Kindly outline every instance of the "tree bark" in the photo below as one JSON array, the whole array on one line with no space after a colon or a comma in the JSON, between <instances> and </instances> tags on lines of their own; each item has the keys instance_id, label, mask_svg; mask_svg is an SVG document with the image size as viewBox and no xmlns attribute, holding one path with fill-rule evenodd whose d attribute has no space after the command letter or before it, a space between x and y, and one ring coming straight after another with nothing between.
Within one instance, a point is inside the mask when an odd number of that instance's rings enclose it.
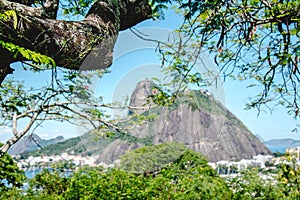
<instances>
[{"instance_id":1,"label":"tree bark","mask_svg":"<svg viewBox=\"0 0 300 200\"><path fill-rule=\"evenodd\" d=\"M151 17L152 11L147 0L114 0L116 1L106 0L98 1L93 4L85 18L81 21L71 21L57 20L56 17L58 6L58 0L47 0L43 7L38 8L30 7L30 0L15 0L11 1L5 0L1 0L0 5L0 11L13 10L17 11L17 28L13 28L15 24L13 18L6 21L1 20L0 31L0 40L11 43L53 58L57 66L76 70L81 69L85 70L105 68L111 65L113 47L119 31L129 28ZM0 84L8 73L12 73L12 69L9 67L10 63L27 60L20 54L14 55L4 48L0 46Z\"/></svg>"}]
</instances>

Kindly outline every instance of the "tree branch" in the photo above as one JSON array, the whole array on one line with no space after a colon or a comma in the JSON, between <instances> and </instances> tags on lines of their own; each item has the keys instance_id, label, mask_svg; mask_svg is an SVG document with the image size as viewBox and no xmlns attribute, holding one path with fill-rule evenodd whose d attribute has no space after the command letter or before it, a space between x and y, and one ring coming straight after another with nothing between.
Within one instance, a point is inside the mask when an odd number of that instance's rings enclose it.
<instances>
[{"instance_id":1,"label":"tree branch","mask_svg":"<svg viewBox=\"0 0 300 200\"><path fill-rule=\"evenodd\" d=\"M14 122L15 124L13 129L15 129L14 134L14 136L10 139L2 146L1 145L0 152L0 157L1 157L8 151L10 147L21 139L30 129L34 123L39 114L40 113L35 113L32 117L30 121L22 132L18 133L16 129L16 121ZM14 118L15 120L15 115Z\"/></svg>"},{"instance_id":2,"label":"tree branch","mask_svg":"<svg viewBox=\"0 0 300 200\"><path fill-rule=\"evenodd\" d=\"M6 42L10 42L26 49L46 55L54 59L56 65L61 67L78 70L79 68L85 70L106 68L110 66L112 61L112 51L119 31L126 29L134 25L151 17L152 11L150 6L147 0L117 0L117 2L108 0L97 1L93 4L84 20L75 22L59 20L55 20L58 6L58 0L47 0L44 6L40 8L35 8L18 3L2 0L0 3L0 11L11 10L15 10L18 15L18 28L14 29L14 20L10 19L6 22L1 21L0 32L0 40ZM6 49L0 47L0 60L4 59L9 60L9 64L15 62L28 60L24 54L16 52L10 52ZM0 81L6 77L8 66L0 65L1 72ZM9 56L3 57L4 54Z\"/></svg>"}]
</instances>

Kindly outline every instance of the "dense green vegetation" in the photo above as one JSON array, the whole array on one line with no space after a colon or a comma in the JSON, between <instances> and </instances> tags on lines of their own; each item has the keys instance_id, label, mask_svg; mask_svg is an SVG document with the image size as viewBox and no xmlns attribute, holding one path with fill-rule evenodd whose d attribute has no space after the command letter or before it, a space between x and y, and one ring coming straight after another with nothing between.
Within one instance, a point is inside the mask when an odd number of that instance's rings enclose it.
<instances>
[{"instance_id":1,"label":"dense green vegetation","mask_svg":"<svg viewBox=\"0 0 300 200\"><path fill-rule=\"evenodd\" d=\"M143 158L149 158L153 159L164 150L169 156L177 145L182 154L178 158L159 169L157 168L150 173L135 173L129 172L119 169L111 169L105 170L101 168L83 168L67 177L64 170L50 171L46 170L35 176L30 182L30 186L26 194L23 193L13 194L10 189L7 193L2 193L1 196L14 195L9 198L28 199L189 199L193 198L202 199L223 198L228 199L232 194L231 189L225 184L225 180L217 176L216 172L208 165L206 160L203 156L191 151L183 151L183 147L176 144L164 144L157 147L151 146L136 150L132 154L141 153ZM141 163L135 163L138 165Z\"/></svg>"},{"instance_id":2,"label":"dense green vegetation","mask_svg":"<svg viewBox=\"0 0 300 200\"><path fill-rule=\"evenodd\" d=\"M22 186L23 181L25 180L25 176L23 171L19 170L18 166L17 165L14 161L11 156L9 156L6 152L0 159L0 194L8 191L12 192L11 191L15 192L15 189L21 186ZM11 188L12 186L12 190L9 190L8 186L7 188L6 185L7 183ZM0 148L2 146L1 142L0 144Z\"/></svg>"},{"instance_id":3,"label":"dense green vegetation","mask_svg":"<svg viewBox=\"0 0 300 200\"><path fill-rule=\"evenodd\" d=\"M222 178L209 166L207 161L202 155L186 149L182 146L174 143L155 146L150 146L141 148L127 153L123 158L119 167L106 169L99 167L84 167L70 174L66 173L62 165L50 171L45 170L36 175L33 179L29 180L29 187L26 191L18 189L21 184L16 184L8 188L3 185L0 195L0 199L68 199L72 200L81 199L237 199L235 200L244 199L299 199L300 175L300 171L291 156L287 158L288 163L280 165L277 169L276 173L270 174L268 179L262 179L258 170L254 169L244 171L234 178ZM161 167L151 166L157 161L170 155L175 151L179 152L177 158L167 164L162 163ZM139 165L143 165L149 161L149 166L153 167L150 172L148 168L144 173ZM129 163L131 168L138 167L139 171L127 171Z\"/></svg>"},{"instance_id":4,"label":"dense green vegetation","mask_svg":"<svg viewBox=\"0 0 300 200\"><path fill-rule=\"evenodd\" d=\"M121 169L127 171L138 173L153 173L157 171L176 160L181 156L188 150L184 145L175 143L168 143L164 145L154 145L142 147L133 151L124 154L121 159Z\"/></svg>"}]
</instances>

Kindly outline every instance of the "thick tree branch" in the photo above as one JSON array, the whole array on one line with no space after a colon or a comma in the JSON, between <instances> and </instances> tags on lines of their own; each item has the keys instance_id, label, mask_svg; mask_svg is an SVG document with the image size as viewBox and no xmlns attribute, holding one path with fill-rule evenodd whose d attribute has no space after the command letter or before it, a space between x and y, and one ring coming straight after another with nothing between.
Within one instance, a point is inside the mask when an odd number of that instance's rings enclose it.
<instances>
[{"instance_id":1,"label":"thick tree branch","mask_svg":"<svg viewBox=\"0 0 300 200\"><path fill-rule=\"evenodd\" d=\"M151 17L152 12L147 0L117 0L117 2L108 0L98 1L93 4L84 20L75 22L59 20L54 19L57 11L57 0L47 0L43 8L35 8L6 0L2 0L0 6L1 11L14 9L18 15L18 28L14 30L14 20L12 19L6 22L1 21L0 30L0 40L12 43L25 48L53 58L57 66L72 69L84 69L84 70L105 68L111 65L112 59L112 53L115 41L119 31L133 26L138 23ZM27 60L23 55L15 53L8 55L10 52L3 48L0 48L0 60L4 59L9 60L9 63ZM6 76L9 66L5 65L0 66L1 72L0 81ZM9 56L3 57L4 53Z\"/></svg>"},{"instance_id":2,"label":"thick tree branch","mask_svg":"<svg viewBox=\"0 0 300 200\"><path fill-rule=\"evenodd\" d=\"M0 10L3 11L9 10L13 10L18 13L21 14L28 16L34 17L45 18L56 19L58 8L58 0L46 0L45 4L43 6L39 7L32 7L27 4L22 3L24 2L11 1L5 0L1 0L0 3Z\"/></svg>"},{"instance_id":3,"label":"thick tree branch","mask_svg":"<svg viewBox=\"0 0 300 200\"><path fill-rule=\"evenodd\" d=\"M16 11L17 13L21 13L25 14L25 12L27 16L40 17L44 16L43 15L43 9L42 7L38 8L31 7L27 5L22 4L17 2L13 2L6 0L1 0L0 3L0 9L1 11L12 10Z\"/></svg>"}]
</instances>

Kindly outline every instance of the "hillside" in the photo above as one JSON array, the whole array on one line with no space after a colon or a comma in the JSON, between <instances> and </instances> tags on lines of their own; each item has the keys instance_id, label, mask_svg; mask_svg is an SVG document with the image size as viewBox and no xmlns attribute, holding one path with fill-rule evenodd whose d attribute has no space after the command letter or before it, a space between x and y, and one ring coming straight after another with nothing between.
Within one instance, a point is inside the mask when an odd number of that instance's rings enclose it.
<instances>
[{"instance_id":1,"label":"hillside","mask_svg":"<svg viewBox=\"0 0 300 200\"><path fill-rule=\"evenodd\" d=\"M87 133L79 137L72 138L53 144L44 147L40 149L34 151L28 152L22 154L23 157L33 156L46 155L58 155L64 153L62 152L66 152L70 154L75 154L86 155L97 154L101 153L101 148L98 147L105 147L109 140L101 140L95 135L91 133Z\"/></svg>"},{"instance_id":2,"label":"hillside","mask_svg":"<svg viewBox=\"0 0 300 200\"><path fill-rule=\"evenodd\" d=\"M129 130L129 135L124 135L116 133L113 137L107 138L100 138L90 133L76 139L72 139L73 145L70 145L68 140L62 143L55 145L55 152L51 146L47 147L48 151L44 149L39 152L45 154L54 153L59 153L58 149L62 152L71 152L86 155L97 155L99 162L103 162L110 163L117 159L128 150L143 146L147 144L160 144L164 142L179 142L194 150L203 154L212 162L223 160L235 160L246 159L258 154L272 154L262 143L257 137L253 135L241 121L211 96L202 91L188 91L180 95L174 105L167 107L160 107L150 108L142 113L143 116L155 115L156 118L137 127ZM142 106L146 104L145 98L151 93L153 83L148 80L144 80L137 85L130 99L131 106ZM141 114L140 111L130 110L130 114L134 113ZM135 120L123 124L119 126L127 126Z\"/></svg>"},{"instance_id":3,"label":"hillside","mask_svg":"<svg viewBox=\"0 0 300 200\"><path fill-rule=\"evenodd\" d=\"M16 155L19 154L36 150L40 148L40 147L44 147L61 142L65 140L63 136L59 136L55 138L49 139L41 139L38 135L34 134L33 134L29 136L27 136L27 135L22 138L15 144L9 149L8 153L12 155Z\"/></svg>"}]
</instances>

